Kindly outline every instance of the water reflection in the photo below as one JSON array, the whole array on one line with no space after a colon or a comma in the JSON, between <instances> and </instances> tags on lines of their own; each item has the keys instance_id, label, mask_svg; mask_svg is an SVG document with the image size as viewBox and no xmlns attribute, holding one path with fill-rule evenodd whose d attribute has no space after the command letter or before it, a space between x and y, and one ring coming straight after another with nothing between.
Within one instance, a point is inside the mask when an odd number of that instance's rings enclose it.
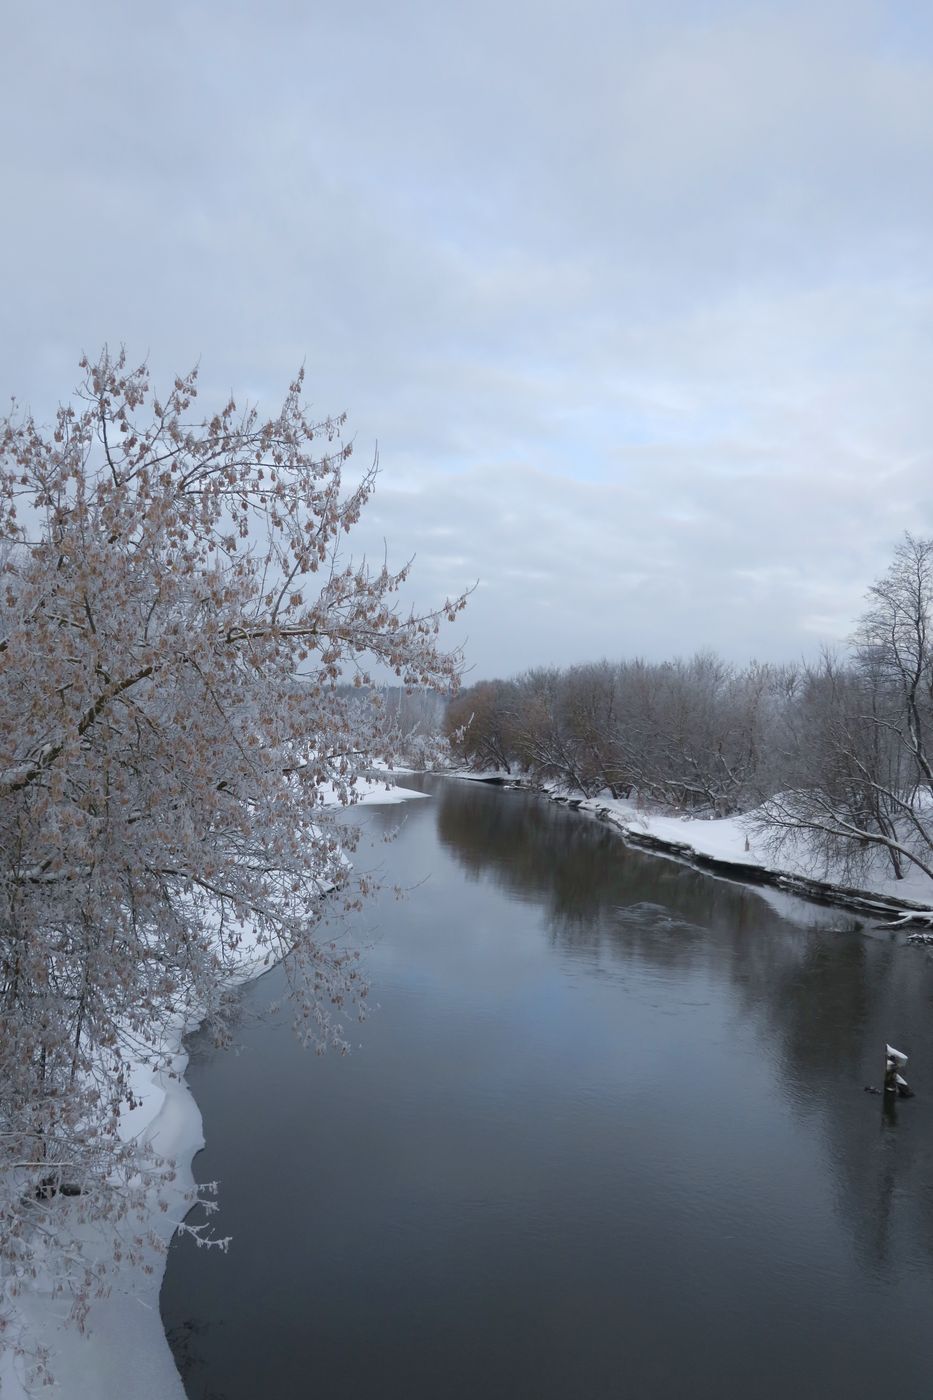
<instances>
[{"instance_id":1,"label":"water reflection","mask_svg":"<svg viewBox=\"0 0 933 1400\"><path fill-rule=\"evenodd\" d=\"M710 878L678 862L659 859L626 847L616 834L552 804L508 792L493 799L482 790L464 794L447 786L439 792L438 834L447 848L474 878L487 875L506 890L545 898L554 943L590 958L604 952L625 963L634 959L665 969L688 968L712 960L729 979L741 1012L761 1022L781 1074L777 1084L796 1113L817 1115L831 1158L837 1203L861 1252L878 1264L887 1262L892 1243L891 1204L896 1190L901 1197L902 1230L933 1264L933 1152L925 1106L933 1101L928 1086L907 1106L865 1096L866 1086L882 1083L882 1046L891 1038L909 1054L918 1074L933 1073L933 1038L929 1013L933 989L928 956L904 946L904 936L865 926L846 912L795 902L800 925L773 911L758 890Z\"/></svg>"},{"instance_id":2,"label":"water reflection","mask_svg":"<svg viewBox=\"0 0 933 1400\"><path fill-rule=\"evenodd\" d=\"M928 1395L933 1353L925 1322L933 1301L933 1143L925 1082L933 1073L930 960L882 930L853 931L849 916L789 902L792 919L757 892L630 849L599 824L526 795L425 778L434 800L406 807L397 844L383 849L381 838L399 823L399 808L360 813L375 859L412 894L400 905L387 892L357 929L376 929L369 962L381 1009L360 1033L364 1045L347 1061L306 1058L278 1026L246 1027L243 1056L192 1057L192 1079L209 1141L200 1175L223 1178L220 1227L236 1239L226 1259L173 1249L162 1304L191 1397L350 1393L370 1397L721 1397ZM908 1051L917 1098L892 1110L863 1088L880 1082L885 1039ZM301 1166L269 1192L270 1159ZM257 1320L266 1343L258 1355L247 1331Z\"/></svg>"}]
</instances>

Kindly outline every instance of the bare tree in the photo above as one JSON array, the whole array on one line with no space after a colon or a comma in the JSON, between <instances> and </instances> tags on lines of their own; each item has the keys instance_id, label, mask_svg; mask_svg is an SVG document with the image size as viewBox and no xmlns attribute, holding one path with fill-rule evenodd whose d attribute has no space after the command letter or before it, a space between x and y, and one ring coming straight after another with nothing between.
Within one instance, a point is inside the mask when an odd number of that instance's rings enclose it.
<instances>
[{"instance_id":1,"label":"bare tree","mask_svg":"<svg viewBox=\"0 0 933 1400\"><path fill-rule=\"evenodd\" d=\"M627 794L631 787L631 765L623 739L625 718L623 709L619 667L605 661L572 667L563 677L559 720L574 754L573 767L580 777L580 788L591 795L607 787L614 799Z\"/></svg>"},{"instance_id":2,"label":"bare tree","mask_svg":"<svg viewBox=\"0 0 933 1400\"><path fill-rule=\"evenodd\" d=\"M769 716L770 669L754 663L741 672L708 651L685 660L654 664L638 661L624 665L620 680L621 733L617 743L630 782L641 791L674 806L720 817L742 809L756 795L759 785L764 728Z\"/></svg>"},{"instance_id":3,"label":"bare tree","mask_svg":"<svg viewBox=\"0 0 933 1400\"><path fill-rule=\"evenodd\" d=\"M933 757L929 748L933 728L933 654L930 631L933 596L933 541L906 535L885 575L869 589L869 605L855 633L851 663L845 668L826 656L820 667L808 673L803 699L796 772L791 783L768 802L761 815L780 841L805 839L845 871L862 870L875 853L882 853L898 879L912 866L933 878Z\"/></svg>"},{"instance_id":4,"label":"bare tree","mask_svg":"<svg viewBox=\"0 0 933 1400\"><path fill-rule=\"evenodd\" d=\"M510 774L516 759L514 728L514 688L510 683L494 680L479 683L462 692L448 707L444 719L444 733L453 744L455 752L474 768L481 769L490 768Z\"/></svg>"},{"instance_id":5,"label":"bare tree","mask_svg":"<svg viewBox=\"0 0 933 1400\"><path fill-rule=\"evenodd\" d=\"M515 751L522 768L533 774L540 781L552 781L563 787L590 795L604 785L605 779L594 780L591 775L590 757L571 723L573 705L568 703L570 689L566 674L555 668L537 668L519 677L512 693L512 729Z\"/></svg>"},{"instance_id":6,"label":"bare tree","mask_svg":"<svg viewBox=\"0 0 933 1400\"><path fill-rule=\"evenodd\" d=\"M515 763L540 781L552 781L590 796L607 789L613 797L628 796L633 788L673 806L725 816L760 796L767 731L774 726L779 687L771 668L754 664L740 672L707 652L691 659L658 664L636 661L534 669L510 683L496 681L473 687L448 711L447 727L456 750L469 760L508 769Z\"/></svg>"}]
</instances>

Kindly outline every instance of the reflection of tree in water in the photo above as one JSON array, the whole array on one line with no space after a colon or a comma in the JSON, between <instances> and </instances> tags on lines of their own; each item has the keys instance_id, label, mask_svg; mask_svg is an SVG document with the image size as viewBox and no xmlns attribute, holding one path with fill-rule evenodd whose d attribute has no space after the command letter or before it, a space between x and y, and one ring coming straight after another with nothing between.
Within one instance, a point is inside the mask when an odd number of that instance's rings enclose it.
<instances>
[{"instance_id":1,"label":"reflection of tree in water","mask_svg":"<svg viewBox=\"0 0 933 1400\"><path fill-rule=\"evenodd\" d=\"M443 844L473 876L491 878L507 890L543 901L552 939L562 950L685 971L705 963L729 981L738 1013L763 1027L769 1056L776 1063L783 1094L795 1113L818 1119L828 1153L839 1209L850 1224L858 1250L876 1267L885 1265L893 1228L904 1231L933 1258L933 1134L925 1106L933 1101L933 961L893 936L859 933L850 915L826 909L812 927L792 923L751 888L708 877L690 868L627 848L618 836L588 819L526 795L444 784L438 794L438 833ZM864 1094L865 1084L881 1084L883 1044L890 1039L909 1054L917 1098L885 1116L881 1098Z\"/></svg>"},{"instance_id":2,"label":"reflection of tree in water","mask_svg":"<svg viewBox=\"0 0 933 1400\"><path fill-rule=\"evenodd\" d=\"M786 925L765 938L737 940L733 945L732 977L744 1009L765 1022L785 1095L795 1111L818 1121L829 1160L838 1207L852 1229L857 1250L877 1269L886 1267L894 1227L908 1232L929 1258L933 1258L933 1199L928 1172L933 1140L922 1099L930 1100L933 1083L922 1089L915 1102L886 1108L882 1098L864 1093L866 1084L882 1085L884 1042L893 1040L910 1053L919 1073L933 1074L933 1036L929 1033L930 966L896 938Z\"/></svg>"},{"instance_id":3,"label":"reflection of tree in water","mask_svg":"<svg viewBox=\"0 0 933 1400\"><path fill-rule=\"evenodd\" d=\"M442 842L471 875L489 877L507 890L543 899L555 939L570 949L578 943L591 948L594 936L608 937L622 955L628 955L628 940L619 938L612 918L620 907L645 902L673 908L689 923L705 924L718 902L713 882L686 866L646 856L625 846L616 834L595 821L526 794L494 792L465 784L445 784L438 794L438 833ZM748 895L742 886L723 886L740 904Z\"/></svg>"},{"instance_id":4,"label":"reflection of tree in water","mask_svg":"<svg viewBox=\"0 0 933 1400\"><path fill-rule=\"evenodd\" d=\"M203 1341L211 1330L211 1324L200 1319L189 1318L165 1327L166 1337L183 1382L188 1400L225 1400L225 1394L209 1385L209 1376L202 1374L211 1364L203 1353Z\"/></svg>"},{"instance_id":5,"label":"reflection of tree in water","mask_svg":"<svg viewBox=\"0 0 933 1400\"><path fill-rule=\"evenodd\" d=\"M933 1202L929 1170L932 1143L927 1108L933 1087L933 1041L929 1029L930 972L915 951L886 940L864 938L815 948L795 979L784 979L783 1004L772 1003L774 1020L784 1029L783 1046L798 1101L822 1115L840 1206L854 1223L858 1250L878 1265L886 1264L893 1228L906 1229L927 1255L933 1255ZM885 1105L883 1098L864 1094L864 1084L882 1084L884 1043L890 1039L908 1052L919 1076L917 1100L901 1105Z\"/></svg>"}]
</instances>

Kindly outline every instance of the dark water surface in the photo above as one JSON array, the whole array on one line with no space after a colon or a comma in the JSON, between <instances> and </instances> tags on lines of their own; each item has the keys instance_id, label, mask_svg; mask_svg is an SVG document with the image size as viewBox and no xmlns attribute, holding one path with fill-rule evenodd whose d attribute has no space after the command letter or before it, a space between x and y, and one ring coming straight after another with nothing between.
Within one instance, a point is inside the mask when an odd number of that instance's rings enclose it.
<instances>
[{"instance_id":1,"label":"dark water surface","mask_svg":"<svg viewBox=\"0 0 933 1400\"><path fill-rule=\"evenodd\" d=\"M285 986L281 968L244 990L239 1053L212 1051L205 1035L193 1037L189 1080L203 1114L207 1147L194 1164L199 1180L221 1180L218 1233L235 1237L228 1255L173 1245L162 1295L163 1317L191 1400L331 1400L657 1397L670 1400L933 1396L933 961L886 930L854 933L850 916L763 895L630 850L600 825L529 796L446 780L422 779L432 799L360 812L366 835L357 861L381 861L390 880L415 887L402 903L388 891L357 920L378 1010L353 1033L353 1055L318 1057L298 1047L286 1014L262 1022L253 1015ZM880 1083L885 1038L910 1054L915 1097L888 1115L863 1085ZM381 837L402 820L401 836L387 848Z\"/></svg>"}]
</instances>

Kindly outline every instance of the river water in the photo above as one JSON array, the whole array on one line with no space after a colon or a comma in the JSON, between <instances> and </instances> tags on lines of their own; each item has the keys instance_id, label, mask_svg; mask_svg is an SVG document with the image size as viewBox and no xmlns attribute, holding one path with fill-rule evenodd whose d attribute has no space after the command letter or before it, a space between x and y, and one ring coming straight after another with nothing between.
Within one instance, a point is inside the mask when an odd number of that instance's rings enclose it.
<instances>
[{"instance_id":1,"label":"river water","mask_svg":"<svg viewBox=\"0 0 933 1400\"><path fill-rule=\"evenodd\" d=\"M189 1082L203 1114L207 1146L194 1165L199 1181L220 1180L218 1234L234 1236L228 1255L174 1243L162 1295L163 1318L190 1400L461 1400L600 1400L924 1397L933 1392L933 960L885 928L856 928L850 915L772 896L631 850L598 823L532 796L443 779L406 779L431 799L355 813L365 832L356 861L384 866L387 878L409 888L401 901L388 888L354 921L378 1007L353 1033L352 1055L318 1057L298 1047L287 1014L256 1014L286 986L281 968L245 989L236 1050L213 1051L204 1032L192 1038ZM889 1110L863 1086L880 1083L885 1039L907 1052L915 1097Z\"/></svg>"}]
</instances>

